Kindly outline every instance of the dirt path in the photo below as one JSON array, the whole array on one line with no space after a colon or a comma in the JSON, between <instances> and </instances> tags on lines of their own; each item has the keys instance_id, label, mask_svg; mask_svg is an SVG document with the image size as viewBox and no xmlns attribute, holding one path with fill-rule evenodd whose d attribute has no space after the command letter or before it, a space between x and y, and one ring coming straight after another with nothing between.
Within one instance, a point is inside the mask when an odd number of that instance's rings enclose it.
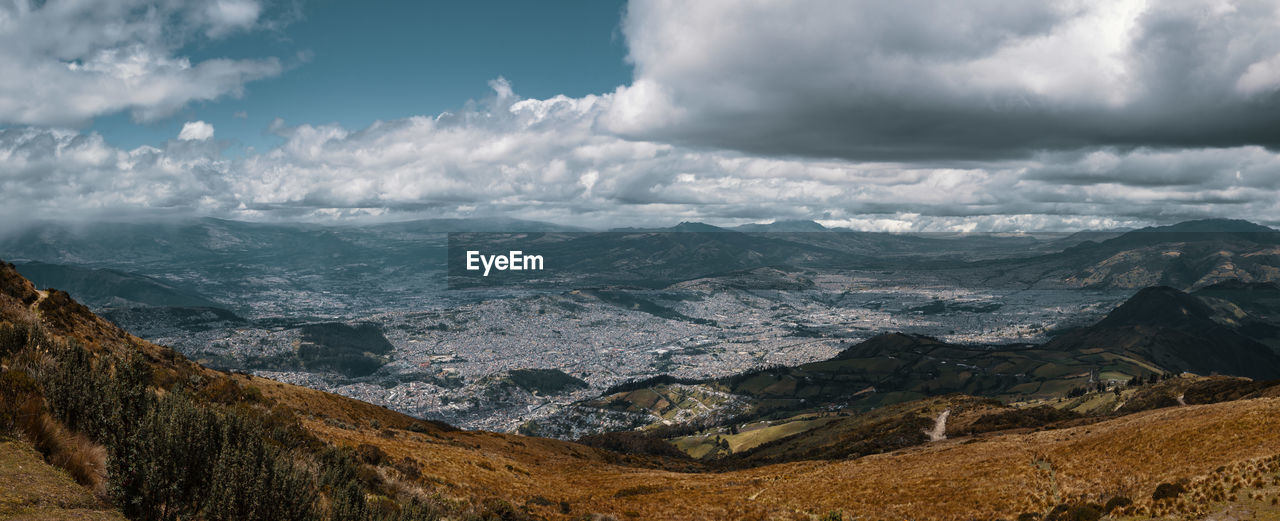
<instances>
[{"instance_id":1,"label":"dirt path","mask_svg":"<svg viewBox=\"0 0 1280 521\"><path fill-rule=\"evenodd\" d=\"M936 420L933 428L924 432L930 437L931 442L941 441L946 439L946 421L951 411L948 409L940 413Z\"/></svg>"},{"instance_id":2,"label":"dirt path","mask_svg":"<svg viewBox=\"0 0 1280 521\"><path fill-rule=\"evenodd\" d=\"M38 310L40 303L48 297L48 292L44 290L35 290L39 297L28 307L31 311L35 312Z\"/></svg>"}]
</instances>

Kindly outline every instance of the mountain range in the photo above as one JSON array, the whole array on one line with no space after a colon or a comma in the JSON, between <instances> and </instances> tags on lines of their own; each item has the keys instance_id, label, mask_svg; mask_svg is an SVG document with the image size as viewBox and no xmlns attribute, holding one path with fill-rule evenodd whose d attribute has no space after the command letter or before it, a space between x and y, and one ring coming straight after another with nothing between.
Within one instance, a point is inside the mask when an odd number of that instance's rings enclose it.
<instances>
[{"instance_id":1,"label":"mountain range","mask_svg":"<svg viewBox=\"0 0 1280 521\"><path fill-rule=\"evenodd\" d=\"M263 291L338 292L357 302L377 299L406 305L423 292L439 293L445 286L445 269L462 258L448 256L448 233L454 234L455 248L506 251L518 245L552 260L548 271L534 281L545 287L624 285L655 287L761 267L915 270L991 286L1135 289L1160 284L1188 291L1224 280L1280 281L1280 231L1243 221L1203 220L1130 231L1046 235L975 234L961 235L871 233L825 228L813 221L787 221L727 229L699 223L682 223L673 227L591 232L537 222L509 220L437 220L355 226L266 224L204 219L189 222L155 223L39 224L0 237L0 255L24 265L32 277L48 285L58 282L96 307L116 296L126 302L138 297L139 284L213 303L240 314L251 310L243 303L270 299ZM134 277L131 288L103 290L106 277L87 288L78 287L88 280L70 273L87 269L110 269L119 277ZM172 295L157 299L160 304L172 301Z\"/></svg>"}]
</instances>

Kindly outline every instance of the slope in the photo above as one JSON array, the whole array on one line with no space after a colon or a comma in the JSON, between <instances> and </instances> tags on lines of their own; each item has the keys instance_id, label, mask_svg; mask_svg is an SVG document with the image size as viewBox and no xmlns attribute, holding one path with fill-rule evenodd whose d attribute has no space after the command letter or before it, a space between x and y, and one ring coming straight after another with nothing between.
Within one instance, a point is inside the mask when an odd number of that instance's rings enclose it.
<instances>
[{"instance_id":1,"label":"slope","mask_svg":"<svg viewBox=\"0 0 1280 521\"><path fill-rule=\"evenodd\" d=\"M793 462L725 472L671 472L629 463L626 456L561 441L490 433L457 431L354 400L268 380L206 370L163 348L142 342L93 316L86 308L51 291L45 298L8 266L0 268L0 316L7 322L35 318L57 337L80 339L100 355L141 353L161 378L202 382L194 395L223 411L260 410L288 425L290 420L322 446L347 447L358 459L350 471L370 481L364 494L358 488L355 501L367 509L398 497L392 490L422 498L443 497L470 504L461 512L438 514L448 517L573 519L599 512L628 519L805 519L834 510L861 517L935 519L1015 517L1022 512L1046 513L1059 503L1101 502L1112 496L1149 497L1159 484L1212 474L1220 466L1266 463L1280 451L1280 398L1264 398L1159 409L1082 426L1027 433L949 439L862 458Z\"/></svg>"},{"instance_id":2,"label":"slope","mask_svg":"<svg viewBox=\"0 0 1280 521\"><path fill-rule=\"evenodd\" d=\"M27 520L68 521L72 520L95 521L121 521L125 519L121 514L83 488L64 472L44 462L39 454L29 444L20 441L0 439L0 520Z\"/></svg>"},{"instance_id":3,"label":"slope","mask_svg":"<svg viewBox=\"0 0 1280 521\"><path fill-rule=\"evenodd\" d=\"M1136 357L1150 362L1168 371L1208 374L1218 373L1267 379L1280 377L1280 357L1268 347L1245 336L1235 329L1214 320L1215 311L1198 297L1167 287L1144 288L1092 327L1062 335L1047 344L1046 349L1068 351L1099 347L1114 353Z\"/></svg>"}]
</instances>

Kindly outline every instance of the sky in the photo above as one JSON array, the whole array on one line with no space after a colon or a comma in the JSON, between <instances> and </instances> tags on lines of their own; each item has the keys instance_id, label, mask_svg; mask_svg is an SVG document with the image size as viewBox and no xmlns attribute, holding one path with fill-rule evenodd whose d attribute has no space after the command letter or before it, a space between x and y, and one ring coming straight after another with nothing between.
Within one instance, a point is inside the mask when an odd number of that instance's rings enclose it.
<instances>
[{"instance_id":1,"label":"sky","mask_svg":"<svg viewBox=\"0 0 1280 521\"><path fill-rule=\"evenodd\" d=\"M258 221L362 222L442 217L511 217L593 227L666 225L692 220L723 224L811 218L827 225L886 231L1033 231L1138 226L1221 216L1280 226L1280 4L1272 1L1170 0L1003 2L982 0L570 1L375 2L224 0L7 1L0 2L0 218L10 223L54 219L167 219L202 216Z\"/></svg>"}]
</instances>

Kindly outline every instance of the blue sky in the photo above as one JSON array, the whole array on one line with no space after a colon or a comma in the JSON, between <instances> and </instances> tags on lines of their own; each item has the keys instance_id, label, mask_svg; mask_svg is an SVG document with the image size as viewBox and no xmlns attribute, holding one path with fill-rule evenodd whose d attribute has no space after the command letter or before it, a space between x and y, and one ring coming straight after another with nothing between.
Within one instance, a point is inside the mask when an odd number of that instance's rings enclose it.
<instances>
[{"instance_id":1,"label":"blue sky","mask_svg":"<svg viewBox=\"0 0 1280 521\"><path fill-rule=\"evenodd\" d=\"M285 73L245 85L243 96L190 104L170 117L141 124L124 112L94 119L91 129L101 133L111 145L126 148L158 143L177 135L185 121L202 120L215 126L218 138L262 149L281 142L266 131L276 117L291 125L337 123L347 128L362 128L372 122L456 110L468 100L491 95L486 82L504 76L525 97L543 98L561 94L574 97L607 92L627 83L632 75L619 25L625 2L620 0L568 0L548 2L493 0L454 2L348 2L322 0L294 5L271 5L263 16L282 25L229 38L194 41L177 52L196 61L217 58L247 59L278 55L287 62Z\"/></svg>"}]
</instances>

